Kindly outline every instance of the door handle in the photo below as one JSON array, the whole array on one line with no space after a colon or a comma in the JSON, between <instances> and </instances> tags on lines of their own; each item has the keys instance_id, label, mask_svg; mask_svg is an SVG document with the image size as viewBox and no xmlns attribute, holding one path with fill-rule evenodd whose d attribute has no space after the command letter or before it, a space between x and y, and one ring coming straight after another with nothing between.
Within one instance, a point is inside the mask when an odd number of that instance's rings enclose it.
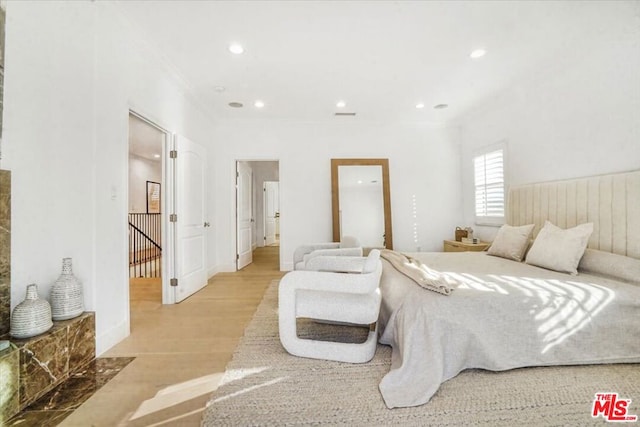
<instances>
[{"instance_id":1,"label":"door handle","mask_svg":"<svg viewBox=\"0 0 640 427\"><path fill-rule=\"evenodd\" d=\"M210 227L210 223L208 222L204 222L204 227Z\"/></svg>"}]
</instances>

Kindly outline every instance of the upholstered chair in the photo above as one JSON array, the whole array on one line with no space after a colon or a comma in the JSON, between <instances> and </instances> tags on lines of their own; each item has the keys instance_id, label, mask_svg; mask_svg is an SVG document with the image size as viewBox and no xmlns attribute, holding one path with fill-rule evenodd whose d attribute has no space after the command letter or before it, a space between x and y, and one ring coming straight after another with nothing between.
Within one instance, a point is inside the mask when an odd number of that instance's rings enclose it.
<instances>
[{"instance_id":1,"label":"upholstered chair","mask_svg":"<svg viewBox=\"0 0 640 427\"><path fill-rule=\"evenodd\" d=\"M294 270L304 270L308 269L306 263L311 259L320 256L354 256L361 257L363 253L362 248L358 239L351 236L343 236L341 242L324 243L310 244L297 247L294 253Z\"/></svg>"},{"instance_id":2,"label":"upholstered chair","mask_svg":"<svg viewBox=\"0 0 640 427\"><path fill-rule=\"evenodd\" d=\"M381 300L379 286L382 269L379 250L373 248L367 257L329 256L316 257L309 262L307 267L322 271L293 271L286 274L279 283L279 332L282 345L291 354L296 356L354 363L364 363L372 359L375 353L377 342L377 323ZM332 342L298 338L296 318L308 318L322 322L352 325L366 325L370 327L366 342L359 343Z\"/></svg>"}]
</instances>

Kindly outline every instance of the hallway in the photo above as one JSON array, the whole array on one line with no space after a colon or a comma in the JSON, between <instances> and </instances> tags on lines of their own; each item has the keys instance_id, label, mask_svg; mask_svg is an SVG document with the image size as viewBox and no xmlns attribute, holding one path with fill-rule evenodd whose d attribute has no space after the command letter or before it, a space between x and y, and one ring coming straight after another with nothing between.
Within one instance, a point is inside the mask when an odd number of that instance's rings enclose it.
<instances>
[{"instance_id":1,"label":"hallway","mask_svg":"<svg viewBox=\"0 0 640 427\"><path fill-rule=\"evenodd\" d=\"M206 287L180 304L167 306L145 301L144 295L137 295L138 303L131 305L131 335L101 357L136 357L133 361L63 421L62 426L199 426L202 413L209 395L221 375L267 287L272 280L281 278L283 274L279 270L279 247L256 248L253 255L253 263L236 273L219 273L211 279Z\"/></svg>"}]
</instances>

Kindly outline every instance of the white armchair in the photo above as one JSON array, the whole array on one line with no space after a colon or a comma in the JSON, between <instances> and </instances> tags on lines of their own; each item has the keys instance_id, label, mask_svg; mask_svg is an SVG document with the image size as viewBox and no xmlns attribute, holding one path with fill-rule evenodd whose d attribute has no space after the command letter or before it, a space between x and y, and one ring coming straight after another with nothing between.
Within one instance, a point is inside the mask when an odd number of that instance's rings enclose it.
<instances>
[{"instance_id":1,"label":"white armchair","mask_svg":"<svg viewBox=\"0 0 640 427\"><path fill-rule=\"evenodd\" d=\"M373 249L367 257L318 257L309 263L311 268L330 269L335 271L293 271L286 274L279 283L279 332L282 345L291 354L297 356L354 363L363 363L372 359L375 353L377 342L377 323L381 300L379 285L382 269L379 250ZM347 343L323 341L299 338L297 334L296 318L308 318L333 323L371 326L365 343Z\"/></svg>"},{"instance_id":2,"label":"white armchair","mask_svg":"<svg viewBox=\"0 0 640 427\"><path fill-rule=\"evenodd\" d=\"M297 247L294 253L294 270L307 270L308 268L306 264L311 259L320 256L350 256L361 257L363 253L362 248L358 239L350 236L343 236L342 241L340 242L324 243L310 244Z\"/></svg>"}]
</instances>

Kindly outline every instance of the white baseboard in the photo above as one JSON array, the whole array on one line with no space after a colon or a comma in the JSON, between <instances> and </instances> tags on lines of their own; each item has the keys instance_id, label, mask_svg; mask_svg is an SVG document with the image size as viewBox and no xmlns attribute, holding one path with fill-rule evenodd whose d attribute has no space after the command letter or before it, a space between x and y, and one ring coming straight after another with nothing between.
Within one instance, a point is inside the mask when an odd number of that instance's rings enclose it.
<instances>
[{"instance_id":1,"label":"white baseboard","mask_svg":"<svg viewBox=\"0 0 640 427\"><path fill-rule=\"evenodd\" d=\"M207 272L208 276L207 276L209 279L216 275L216 274L226 272L235 272L236 270L236 266L235 262L230 264L223 265L219 265L209 268Z\"/></svg>"},{"instance_id":2,"label":"white baseboard","mask_svg":"<svg viewBox=\"0 0 640 427\"><path fill-rule=\"evenodd\" d=\"M100 335L96 335L96 357L98 357L105 352L128 336L130 335L129 325L126 321L122 321L121 323L105 332L101 333Z\"/></svg>"},{"instance_id":3,"label":"white baseboard","mask_svg":"<svg viewBox=\"0 0 640 427\"><path fill-rule=\"evenodd\" d=\"M221 272L218 266L213 266L215 267L212 267L207 270L207 278L210 279L217 274Z\"/></svg>"}]
</instances>

